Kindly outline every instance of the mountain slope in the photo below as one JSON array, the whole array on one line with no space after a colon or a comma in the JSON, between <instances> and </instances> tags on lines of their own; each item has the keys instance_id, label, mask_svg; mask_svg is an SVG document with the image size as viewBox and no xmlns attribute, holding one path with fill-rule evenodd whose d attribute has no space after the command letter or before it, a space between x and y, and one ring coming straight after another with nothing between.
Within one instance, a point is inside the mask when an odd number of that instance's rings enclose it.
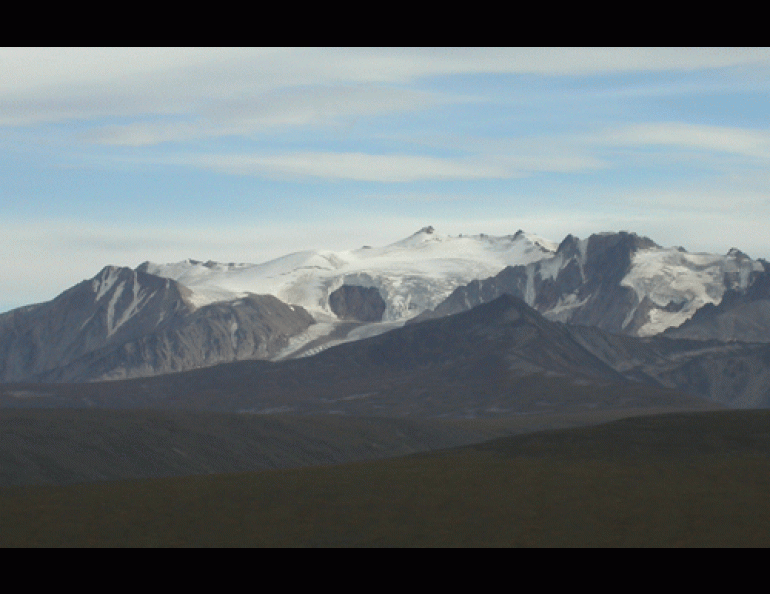
<instances>
[{"instance_id":1,"label":"mountain slope","mask_svg":"<svg viewBox=\"0 0 770 594\"><path fill-rule=\"evenodd\" d=\"M710 303L704 305L689 319L678 327L666 329L664 335L674 338L690 338L703 340L714 339L724 341L770 342L770 263L760 260L763 271L752 274L752 282L745 290L727 289L718 305Z\"/></svg>"},{"instance_id":2,"label":"mountain slope","mask_svg":"<svg viewBox=\"0 0 770 594\"><path fill-rule=\"evenodd\" d=\"M303 309L284 304L274 297L250 295L236 301L197 308L188 300L192 292L175 281L127 268L106 267L94 278L80 283L49 302L9 312L0 316L0 377L4 381L89 381L101 379L117 379L166 373L245 358L269 358L287 345L289 338L307 329L315 321Z\"/></svg>"},{"instance_id":3,"label":"mountain slope","mask_svg":"<svg viewBox=\"0 0 770 594\"><path fill-rule=\"evenodd\" d=\"M652 380L645 384L630 380L578 341L569 326L547 320L516 297L504 296L467 312L400 328L385 334L331 348L315 356L284 361L242 361L151 378L84 385L3 386L0 395L1 406L95 406L116 408L159 407L271 413L280 412L349 414L362 416L475 417L551 412L660 407L709 408L709 403L664 387Z\"/></svg>"},{"instance_id":4,"label":"mountain slope","mask_svg":"<svg viewBox=\"0 0 770 594\"><path fill-rule=\"evenodd\" d=\"M188 300L191 291L173 281L124 268L108 266L92 279L83 281L49 302L15 310L0 316L0 376L5 381L16 381L41 375L74 362L85 354L133 340L149 332L168 325L174 317L194 310Z\"/></svg>"}]
</instances>

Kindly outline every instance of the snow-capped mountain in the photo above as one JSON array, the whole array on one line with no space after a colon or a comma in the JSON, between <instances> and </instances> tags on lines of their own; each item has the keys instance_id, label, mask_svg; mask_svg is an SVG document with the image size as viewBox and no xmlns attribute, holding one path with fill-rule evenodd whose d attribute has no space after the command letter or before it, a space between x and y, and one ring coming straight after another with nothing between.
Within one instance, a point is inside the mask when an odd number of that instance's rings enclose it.
<instances>
[{"instance_id":1,"label":"snow-capped mountain","mask_svg":"<svg viewBox=\"0 0 770 594\"><path fill-rule=\"evenodd\" d=\"M381 321L406 320L429 308L435 307L457 287L476 279L492 276L508 265L526 264L552 256L558 244L521 231L514 235L499 237L483 235L453 237L439 234L431 227L425 227L409 237L384 247L364 247L350 251L335 252L319 250L294 253L262 264L226 264L188 260L172 264L158 264L146 262L139 267L142 271L177 281L191 290L190 301L199 306L222 300L234 299L246 293L271 294L288 303L301 306L321 321L337 318L329 304L329 295L343 285L377 288L386 305Z\"/></svg>"},{"instance_id":2,"label":"snow-capped mountain","mask_svg":"<svg viewBox=\"0 0 770 594\"><path fill-rule=\"evenodd\" d=\"M735 248L725 255L690 253L679 247L663 247L648 239L629 232L596 234L582 240L568 235L551 256L530 263L507 267L495 276L460 287L432 311L427 311L412 321L417 321L463 311L504 294L510 294L520 298L551 320L598 327L609 332L639 336L651 336L686 323L701 307L719 305L725 294L747 295L754 300L768 297L752 288L766 285L768 275L767 264L750 258ZM702 338L741 339L737 336L709 335Z\"/></svg>"}]
</instances>

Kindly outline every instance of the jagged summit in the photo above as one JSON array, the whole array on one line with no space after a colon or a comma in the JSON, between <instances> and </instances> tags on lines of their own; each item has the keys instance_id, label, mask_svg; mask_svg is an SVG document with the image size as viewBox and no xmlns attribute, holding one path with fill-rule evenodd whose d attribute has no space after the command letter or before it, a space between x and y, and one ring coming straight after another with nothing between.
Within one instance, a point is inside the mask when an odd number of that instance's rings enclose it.
<instances>
[{"instance_id":1,"label":"jagged summit","mask_svg":"<svg viewBox=\"0 0 770 594\"><path fill-rule=\"evenodd\" d=\"M748 255L742 251L737 248L733 247L732 246L727 253L728 258L729 257L738 258L748 258L750 259Z\"/></svg>"},{"instance_id":2,"label":"jagged summit","mask_svg":"<svg viewBox=\"0 0 770 594\"><path fill-rule=\"evenodd\" d=\"M647 236L640 235L634 232L622 230L618 231L606 231L593 234L589 237L597 241L601 240L624 245L634 250L654 248L661 248L661 246ZM569 233L561 243L579 241L579 239Z\"/></svg>"},{"instance_id":3,"label":"jagged summit","mask_svg":"<svg viewBox=\"0 0 770 594\"><path fill-rule=\"evenodd\" d=\"M557 249L557 253L561 253L574 252L577 248L580 240L575 236L569 233L562 241L559 245Z\"/></svg>"},{"instance_id":4,"label":"jagged summit","mask_svg":"<svg viewBox=\"0 0 770 594\"><path fill-rule=\"evenodd\" d=\"M650 336L684 323L701 307L718 304L730 291L747 292L747 300L762 293L759 289L748 291L766 274L762 263L751 259L736 249L725 255L688 253L680 248L663 248L651 239L632 232L622 231L593 234L584 240L568 234L554 253L529 263L509 266L494 277L470 283L457 289L433 311L422 312L415 320L426 319L464 311L506 293L517 296L551 320L598 327L613 333L641 336Z\"/></svg>"},{"instance_id":5,"label":"jagged summit","mask_svg":"<svg viewBox=\"0 0 770 594\"><path fill-rule=\"evenodd\" d=\"M433 226L425 226L405 238L390 244L393 247L408 247L421 245L426 243L439 242L450 238L442 234L437 233Z\"/></svg>"}]
</instances>

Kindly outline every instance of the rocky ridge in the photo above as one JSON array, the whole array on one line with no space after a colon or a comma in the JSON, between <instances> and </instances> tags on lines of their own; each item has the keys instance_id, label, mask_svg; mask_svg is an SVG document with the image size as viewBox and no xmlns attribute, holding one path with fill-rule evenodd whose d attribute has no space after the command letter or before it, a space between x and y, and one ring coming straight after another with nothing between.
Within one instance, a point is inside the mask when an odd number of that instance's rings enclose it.
<instances>
[{"instance_id":1,"label":"rocky ridge","mask_svg":"<svg viewBox=\"0 0 770 594\"><path fill-rule=\"evenodd\" d=\"M98 275L71 288L50 302L11 311L0 316L0 378L4 381L90 381L155 375L246 358L269 358L286 346L289 338L307 329L315 320L302 308L288 305L269 295L248 295L241 299L197 308L189 300L190 290L175 281L127 268L105 267Z\"/></svg>"}]
</instances>

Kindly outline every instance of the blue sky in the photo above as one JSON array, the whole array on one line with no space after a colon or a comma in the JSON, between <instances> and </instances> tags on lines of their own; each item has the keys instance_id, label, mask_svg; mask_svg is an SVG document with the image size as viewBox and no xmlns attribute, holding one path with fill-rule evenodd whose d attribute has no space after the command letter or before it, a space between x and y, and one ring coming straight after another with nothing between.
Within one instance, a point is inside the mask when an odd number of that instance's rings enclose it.
<instances>
[{"instance_id":1,"label":"blue sky","mask_svg":"<svg viewBox=\"0 0 770 594\"><path fill-rule=\"evenodd\" d=\"M687 250L723 253L735 245L753 257L770 258L770 50L762 48L417 48L268 48L4 48L0 58L0 311L49 299L109 264L135 267L144 260L166 262L184 259L259 262L303 249L344 249L391 243L430 223L442 234L510 234L521 228L559 242L569 232L582 238L599 231L630 230Z\"/></svg>"}]
</instances>

